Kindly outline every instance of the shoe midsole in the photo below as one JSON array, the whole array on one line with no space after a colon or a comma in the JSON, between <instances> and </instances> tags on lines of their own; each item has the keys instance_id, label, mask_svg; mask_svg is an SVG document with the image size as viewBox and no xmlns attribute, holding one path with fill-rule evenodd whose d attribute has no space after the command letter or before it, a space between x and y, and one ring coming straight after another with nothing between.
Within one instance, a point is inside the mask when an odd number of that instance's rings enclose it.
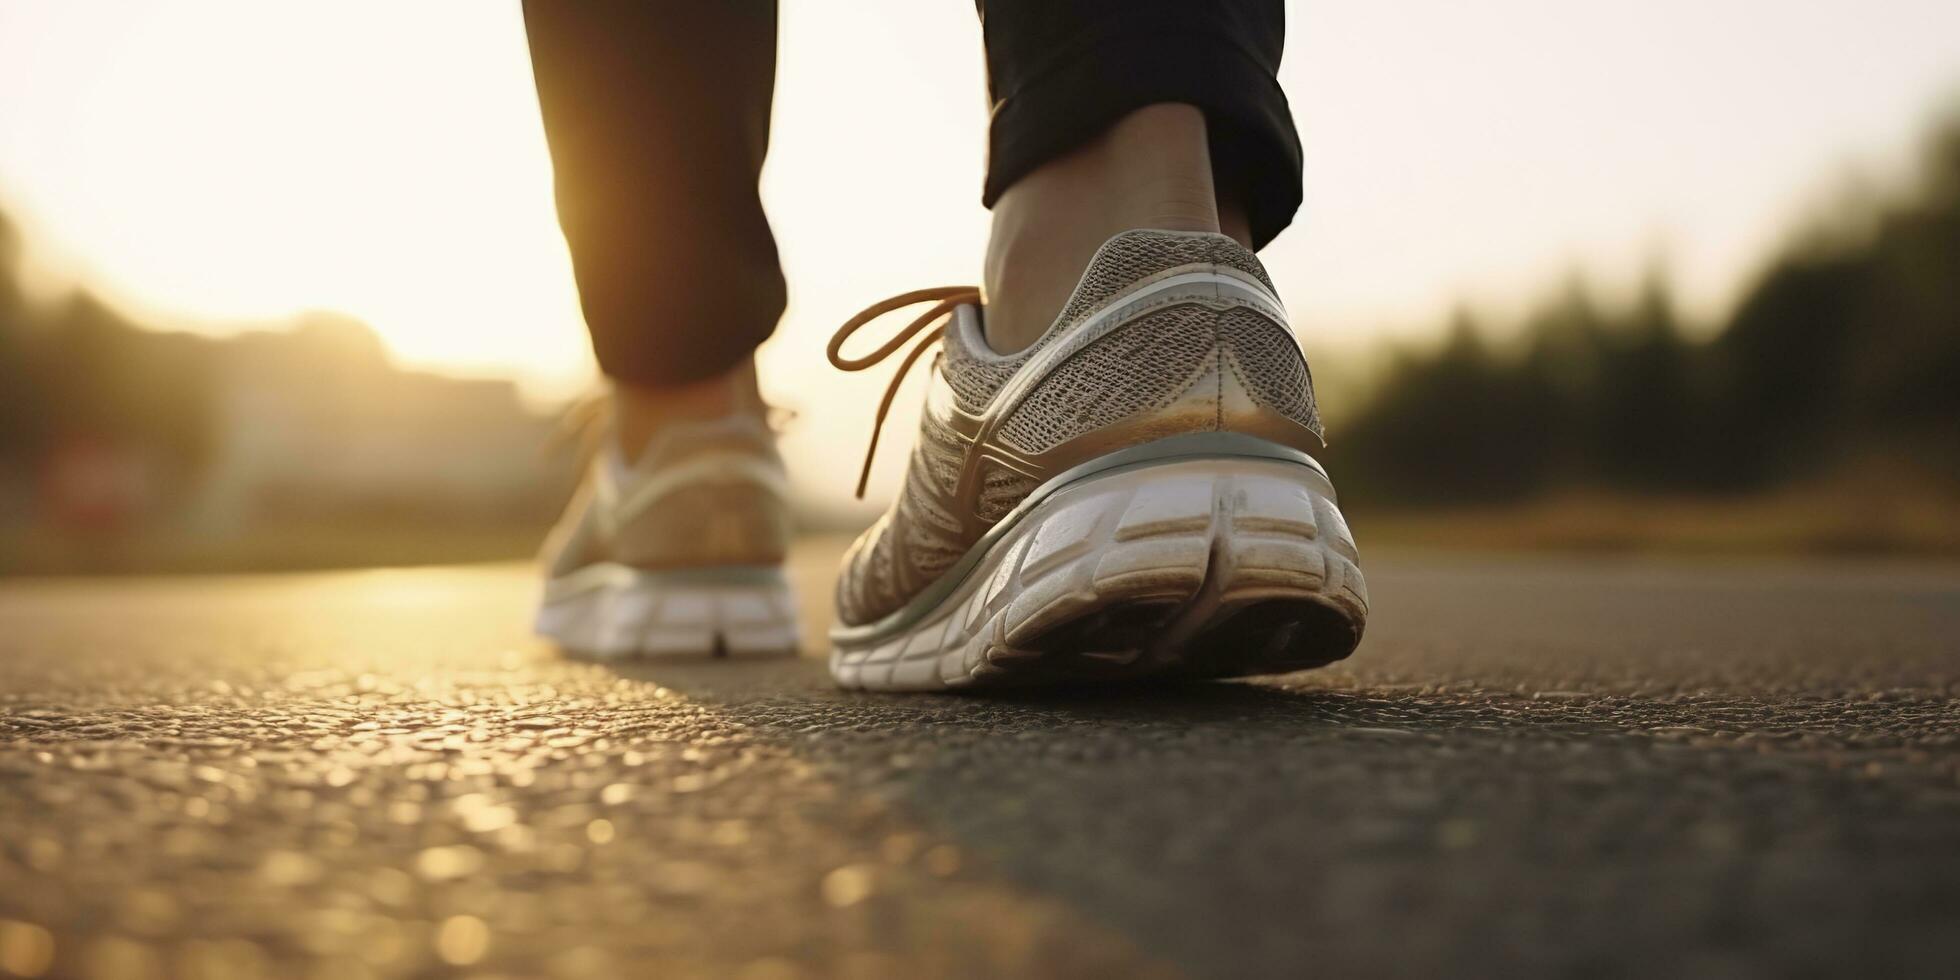
<instances>
[{"instance_id":1,"label":"shoe midsole","mask_svg":"<svg viewBox=\"0 0 1960 980\"><path fill-rule=\"evenodd\" d=\"M1261 459L1293 463L1310 471L1319 491L1332 502L1336 495L1324 468L1307 453L1266 440L1231 432L1200 432L1169 437L1120 450L1083 463L1044 482L996 524L935 581L898 610L874 622L855 626L836 625L828 634L834 645L856 647L882 642L913 628L958 591L990 551L1039 505L1059 492L1096 478L1175 461L1202 459Z\"/></svg>"},{"instance_id":2,"label":"shoe midsole","mask_svg":"<svg viewBox=\"0 0 1960 980\"><path fill-rule=\"evenodd\" d=\"M558 597L539 606L533 621L533 630L568 650L605 657L720 651L735 654L790 651L799 637L795 611L785 578L741 580L736 576L681 575L632 569L617 582Z\"/></svg>"}]
</instances>

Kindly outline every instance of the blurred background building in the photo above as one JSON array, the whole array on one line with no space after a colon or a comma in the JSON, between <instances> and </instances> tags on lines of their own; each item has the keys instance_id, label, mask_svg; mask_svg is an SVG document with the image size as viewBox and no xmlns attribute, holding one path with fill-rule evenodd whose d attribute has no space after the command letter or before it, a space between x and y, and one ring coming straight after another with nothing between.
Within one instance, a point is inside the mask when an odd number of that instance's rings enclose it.
<instances>
[{"instance_id":1,"label":"blurred background building","mask_svg":"<svg viewBox=\"0 0 1960 980\"><path fill-rule=\"evenodd\" d=\"M169 568L288 567L520 555L562 499L569 451L554 436L554 418L524 404L513 381L449 377L397 367L371 329L343 316L323 313L213 336L145 328L83 292L38 305L25 299L18 281L19 242L12 225L0 214L0 392L5 396L0 434L0 544L9 570L93 572Z\"/></svg>"}]
</instances>

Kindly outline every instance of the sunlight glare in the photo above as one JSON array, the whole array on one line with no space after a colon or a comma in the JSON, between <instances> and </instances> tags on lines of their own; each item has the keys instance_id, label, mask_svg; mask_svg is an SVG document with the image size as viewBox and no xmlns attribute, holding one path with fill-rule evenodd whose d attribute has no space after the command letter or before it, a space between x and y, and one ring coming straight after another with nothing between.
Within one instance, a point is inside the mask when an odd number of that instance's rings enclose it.
<instances>
[{"instance_id":1,"label":"sunlight glare","mask_svg":"<svg viewBox=\"0 0 1960 980\"><path fill-rule=\"evenodd\" d=\"M552 213L549 165L539 128L520 19L515 16L459 16L451 6L391 4L358 17L345 5L318 6L211 3L107 10L93 5L35 11L44 50L89 55L73 68L49 64L39 83L74 86L62 104L70 120L37 129L36 145L6 145L0 192L18 183L40 191L25 202L30 241L47 237L75 275L140 313L156 317L267 321L318 308L345 312L372 324L404 362L478 374L525 373L566 383L584 376L588 365L566 253Z\"/></svg>"}]
</instances>

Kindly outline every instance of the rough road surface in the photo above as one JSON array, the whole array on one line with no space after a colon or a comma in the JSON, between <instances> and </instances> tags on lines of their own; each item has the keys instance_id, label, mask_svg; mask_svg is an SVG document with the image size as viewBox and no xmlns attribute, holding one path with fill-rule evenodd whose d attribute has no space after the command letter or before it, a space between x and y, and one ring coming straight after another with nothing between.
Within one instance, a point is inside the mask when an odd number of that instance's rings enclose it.
<instances>
[{"instance_id":1,"label":"rough road surface","mask_svg":"<svg viewBox=\"0 0 1960 980\"><path fill-rule=\"evenodd\" d=\"M1831 562L1742 566L1534 559L1386 558L1368 564L1377 620L1347 665L1267 683L995 697L851 695L829 689L820 660L603 665L570 661L526 638L527 570L508 567L237 578L0 584L0 974L105 977L694 976L935 976L1948 975L1960 959L1960 570ZM814 544L798 559L812 617L820 616L832 552Z\"/></svg>"}]
</instances>

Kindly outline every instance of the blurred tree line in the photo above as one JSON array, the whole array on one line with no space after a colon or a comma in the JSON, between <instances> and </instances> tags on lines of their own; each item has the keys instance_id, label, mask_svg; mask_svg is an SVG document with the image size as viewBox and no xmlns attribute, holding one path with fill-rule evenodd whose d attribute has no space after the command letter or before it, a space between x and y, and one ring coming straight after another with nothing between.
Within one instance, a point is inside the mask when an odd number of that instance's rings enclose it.
<instances>
[{"instance_id":1,"label":"blurred tree line","mask_svg":"<svg viewBox=\"0 0 1960 980\"><path fill-rule=\"evenodd\" d=\"M1513 330L1492 330L1461 313L1438 349L1399 352L1357 414L1338 420L1328 458L1357 499L1403 506L1508 501L1573 487L1653 492L1745 493L1870 462L1944 482L1960 480L1960 115L1930 138L1918 183L1900 201L1844 204L1832 225L1801 236L1774 257L1712 337L1691 339L1657 275L1625 309L1602 310L1577 283Z\"/></svg>"}]
</instances>

